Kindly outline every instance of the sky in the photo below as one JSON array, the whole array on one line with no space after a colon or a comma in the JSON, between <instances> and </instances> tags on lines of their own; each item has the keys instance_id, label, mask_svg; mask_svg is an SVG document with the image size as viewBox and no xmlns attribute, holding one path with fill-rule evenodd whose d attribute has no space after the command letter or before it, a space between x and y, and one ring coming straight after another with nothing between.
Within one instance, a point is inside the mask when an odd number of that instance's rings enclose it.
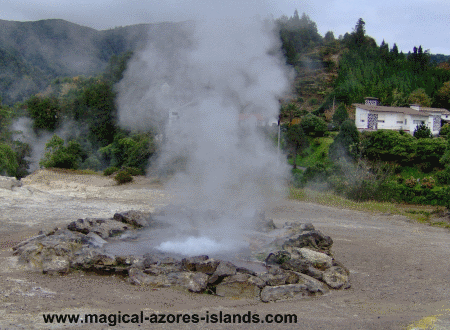
<instances>
[{"instance_id":1,"label":"sky","mask_svg":"<svg viewBox=\"0 0 450 330\"><path fill-rule=\"evenodd\" d=\"M150 2L143 0L42 0L38 1L22 0L2 0L0 6L0 19L22 21L31 21L43 19L58 18L100 30L141 23L154 23L168 21L180 21L201 17L257 15L261 17L272 16L276 19L282 15L292 16L296 8L301 16L304 11L317 25L319 33L323 36L329 30L337 37L353 30L359 18L365 20L366 34L374 38L379 45L384 39L391 49L394 43L405 53L420 45L431 53L450 55L450 0L310 0L306 1L290 0L162 0Z\"/></svg>"}]
</instances>

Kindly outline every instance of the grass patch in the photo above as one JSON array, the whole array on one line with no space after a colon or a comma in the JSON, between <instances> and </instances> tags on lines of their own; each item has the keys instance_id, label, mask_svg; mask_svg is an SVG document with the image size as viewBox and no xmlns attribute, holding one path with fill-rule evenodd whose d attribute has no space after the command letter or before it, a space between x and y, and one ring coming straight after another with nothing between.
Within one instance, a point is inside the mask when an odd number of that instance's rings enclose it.
<instances>
[{"instance_id":1,"label":"grass patch","mask_svg":"<svg viewBox=\"0 0 450 330\"><path fill-rule=\"evenodd\" d=\"M291 188L289 198L300 201L316 203L322 205L351 210L373 213L382 213L402 215L418 222L434 226L450 229L450 223L443 221L433 221L434 217L442 217L446 212L445 207L424 205L396 204L396 203L372 201L358 202L350 200L330 192L321 192L312 190L305 188Z\"/></svg>"},{"instance_id":2,"label":"grass patch","mask_svg":"<svg viewBox=\"0 0 450 330\"><path fill-rule=\"evenodd\" d=\"M311 140L310 145L304 152L304 157L297 156L297 165L304 167L309 167L315 165L313 164L322 163L328 159L328 153L329 147L333 141L333 138L329 137L320 137ZM292 160L291 163L292 165Z\"/></svg>"}]
</instances>

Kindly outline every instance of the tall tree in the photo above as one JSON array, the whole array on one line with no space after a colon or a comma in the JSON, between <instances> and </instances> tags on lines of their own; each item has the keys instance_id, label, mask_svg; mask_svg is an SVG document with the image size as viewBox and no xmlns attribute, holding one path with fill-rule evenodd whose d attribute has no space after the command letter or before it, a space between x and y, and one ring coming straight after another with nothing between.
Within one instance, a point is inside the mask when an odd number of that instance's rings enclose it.
<instances>
[{"instance_id":1,"label":"tall tree","mask_svg":"<svg viewBox=\"0 0 450 330\"><path fill-rule=\"evenodd\" d=\"M329 158L334 161L338 160L341 158L349 158L353 160L356 160L359 154L359 133L357 129L353 120L348 119L342 123L340 130L338 134L333 142L330 146L329 151Z\"/></svg>"},{"instance_id":2,"label":"tall tree","mask_svg":"<svg viewBox=\"0 0 450 330\"><path fill-rule=\"evenodd\" d=\"M308 141L304 132L302 128L299 124L294 124L296 125L290 125L286 133L286 138L288 146L292 153L293 161L293 169L297 169L296 159L299 151L308 145Z\"/></svg>"}]
</instances>

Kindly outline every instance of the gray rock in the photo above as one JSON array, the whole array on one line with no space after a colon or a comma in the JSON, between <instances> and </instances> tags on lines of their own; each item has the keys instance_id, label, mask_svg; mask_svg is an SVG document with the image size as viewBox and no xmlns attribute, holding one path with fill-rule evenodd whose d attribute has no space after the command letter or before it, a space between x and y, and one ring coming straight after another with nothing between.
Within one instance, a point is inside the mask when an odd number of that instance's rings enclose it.
<instances>
[{"instance_id":1,"label":"gray rock","mask_svg":"<svg viewBox=\"0 0 450 330\"><path fill-rule=\"evenodd\" d=\"M333 266L325 271L323 274L323 281L329 286L333 289L340 289L349 288L350 286L349 280L349 276L346 270L338 266Z\"/></svg>"},{"instance_id":2,"label":"gray rock","mask_svg":"<svg viewBox=\"0 0 450 330\"><path fill-rule=\"evenodd\" d=\"M297 233L295 232L284 242L283 247L284 250L290 251L292 247L302 248L307 247L311 249L319 252L323 252L329 255L333 242L331 237L325 235L317 230L313 230L309 231L301 231L301 233Z\"/></svg>"},{"instance_id":3,"label":"gray rock","mask_svg":"<svg viewBox=\"0 0 450 330\"><path fill-rule=\"evenodd\" d=\"M131 256L116 256L116 261L117 265L122 266L136 266L143 262L142 258L137 256L129 255Z\"/></svg>"},{"instance_id":4,"label":"gray rock","mask_svg":"<svg viewBox=\"0 0 450 330\"><path fill-rule=\"evenodd\" d=\"M295 299L300 299L311 296L321 295L328 292L328 290L324 284L306 275L302 274L298 274L299 276L299 282L296 284L291 284L276 286L266 286L261 292L261 301L266 302L270 302L282 300Z\"/></svg>"},{"instance_id":5,"label":"gray rock","mask_svg":"<svg viewBox=\"0 0 450 330\"><path fill-rule=\"evenodd\" d=\"M149 254L145 254L144 256L143 265L144 268L148 268L153 265L159 264L161 260L158 256Z\"/></svg>"},{"instance_id":6,"label":"gray rock","mask_svg":"<svg viewBox=\"0 0 450 330\"><path fill-rule=\"evenodd\" d=\"M102 238L105 239L109 237L116 236L120 234L129 229L130 229L130 225L117 221L109 219L97 218L90 219L89 217L85 219L79 219L69 224L67 227L69 230L86 234L92 232L98 235Z\"/></svg>"},{"instance_id":7,"label":"gray rock","mask_svg":"<svg viewBox=\"0 0 450 330\"><path fill-rule=\"evenodd\" d=\"M172 285L171 281L169 279L166 275L151 276L146 274L141 270L133 267L129 269L128 274L128 281L133 284L136 285L148 285L156 287L168 287Z\"/></svg>"},{"instance_id":8,"label":"gray rock","mask_svg":"<svg viewBox=\"0 0 450 330\"><path fill-rule=\"evenodd\" d=\"M131 210L130 211L120 212L114 214L113 219L120 222L126 223L134 227L139 228L146 227L153 223L154 221L151 214L152 213L139 211Z\"/></svg>"},{"instance_id":9,"label":"gray rock","mask_svg":"<svg viewBox=\"0 0 450 330\"><path fill-rule=\"evenodd\" d=\"M197 264L201 263L209 259L209 257L205 255L200 255L202 256L196 256L182 259L182 263L186 270L191 271L196 271L196 268Z\"/></svg>"},{"instance_id":10,"label":"gray rock","mask_svg":"<svg viewBox=\"0 0 450 330\"><path fill-rule=\"evenodd\" d=\"M228 261L220 261L219 265L218 265L213 274L213 275L218 276L231 276L236 274L237 272L237 267L232 263Z\"/></svg>"},{"instance_id":11,"label":"gray rock","mask_svg":"<svg viewBox=\"0 0 450 330\"><path fill-rule=\"evenodd\" d=\"M314 251L308 248L292 248L291 255L296 257L302 259L306 260L311 263L313 267L323 271L329 268L333 265L333 259L326 254L320 252Z\"/></svg>"},{"instance_id":12,"label":"gray rock","mask_svg":"<svg viewBox=\"0 0 450 330\"><path fill-rule=\"evenodd\" d=\"M271 286L267 286L262 289L261 294L261 301L266 302L270 302L282 300L293 299L297 299L311 296L307 286L304 284L289 284L291 285Z\"/></svg>"},{"instance_id":13,"label":"gray rock","mask_svg":"<svg viewBox=\"0 0 450 330\"><path fill-rule=\"evenodd\" d=\"M305 259L291 259L284 263L280 266L282 269L289 270L302 273L307 273L310 267L312 267L312 266L311 262Z\"/></svg>"},{"instance_id":14,"label":"gray rock","mask_svg":"<svg viewBox=\"0 0 450 330\"><path fill-rule=\"evenodd\" d=\"M172 285L184 288L191 292L197 292L197 293L205 291L207 287L209 276L203 273L199 272L195 273L189 272L174 272L176 273L171 273L167 275L169 280Z\"/></svg>"},{"instance_id":15,"label":"gray rock","mask_svg":"<svg viewBox=\"0 0 450 330\"><path fill-rule=\"evenodd\" d=\"M257 280L251 279L253 277L251 275L243 274L238 274L228 277L226 277L221 283L216 286L216 293L218 296L234 298L243 299L253 299L258 298L261 290L257 283Z\"/></svg>"},{"instance_id":16,"label":"gray rock","mask_svg":"<svg viewBox=\"0 0 450 330\"><path fill-rule=\"evenodd\" d=\"M89 232L86 236L85 234L85 240L83 240L83 243L90 245L94 247L101 247L108 242L100 237L100 236L93 232Z\"/></svg>"},{"instance_id":17,"label":"gray rock","mask_svg":"<svg viewBox=\"0 0 450 330\"><path fill-rule=\"evenodd\" d=\"M70 262L68 257L66 256L51 256L53 257L47 259L42 262L42 269L44 274L53 275L61 275L66 274L69 272L70 268Z\"/></svg>"},{"instance_id":18,"label":"gray rock","mask_svg":"<svg viewBox=\"0 0 450 330\"><path fill-rule=\"evenodd\" d=\"M280 265L287 261L291 259L291 257L290 253L286 251L281 250L269 254L265 260L266 265Z\"/></svg>"}]
</instances>

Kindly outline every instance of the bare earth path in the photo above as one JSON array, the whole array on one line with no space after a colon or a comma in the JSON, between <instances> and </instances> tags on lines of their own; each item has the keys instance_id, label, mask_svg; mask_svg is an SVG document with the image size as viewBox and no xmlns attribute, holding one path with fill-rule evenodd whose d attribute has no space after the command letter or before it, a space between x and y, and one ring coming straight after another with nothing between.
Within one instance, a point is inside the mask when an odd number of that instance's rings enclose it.
<instances>
[{"instance_id":1,"label":"bare earth path","mask_svg":"<svg viewBox=\"0 0 450 330\"><path fill-rule=\"evenodd\" d=\"M450 231L411 222L400 216L376 215L287 200L277 205L269 205L266 212L278 225L288 221L312 222L317 229L334 238L333 250L336 258L351 270L352 289L337 291L322 297L266 304L248 300L232 300L206 295L190 294L173 290L132 286L120 278L76 273L62 277L45 275L17 264L11 252L10 246L43 229L49 229L86 216L109 217L116 212L130 209L150 210L168 203L168 198L159 187L146 178L139 178L134 184L116 187L111 179L94 176L71 175L40 171L23 180L25 185L12 191L0 189L0 329L148 329L152 328L171 329L228 329L232 325L201 322L194 324L119 324L111 328L106 324L91 325L44 324L42 313L81 314L106 314L119 313L138 314L142 311L147 315L154 313L179 314L188 313L203 316L214 313L256 313L262 316L269 314L297 314L299 324L239 324L240 328L257 329L290 328L301 329L402 329L407 328L450 329Z\"/></svg>"}]
</instances>

